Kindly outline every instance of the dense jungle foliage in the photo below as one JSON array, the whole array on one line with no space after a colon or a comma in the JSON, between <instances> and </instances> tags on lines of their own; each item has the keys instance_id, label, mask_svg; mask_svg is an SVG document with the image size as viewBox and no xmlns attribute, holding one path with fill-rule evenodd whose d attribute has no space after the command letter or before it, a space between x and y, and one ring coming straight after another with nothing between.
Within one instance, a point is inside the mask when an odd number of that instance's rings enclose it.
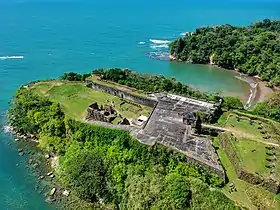
<instances>
[{"instance_id":1,"label":"dense jungle foliage","mask_svg":"<svg viewBox=\"0 0 280 210\"><path fill-rule=\"evenodd\" d=\"M73 72L68 72L70 73L64 73L60 78L61 80L76 81L84 81L90 76L92 75L90 73L82 74L77 73Z\"/></svg>"},{"instance_id":2,"label":"dense jungle foliage","mask_svg":"<svg viewBox=\"0 0 280 210\"><path fill-rule=\"evenodd\" d=\"M9 112L9 122L16 132L23 133L30 133L36 135L40 140L39 146L50 153L61 156L57 175L64 186L71 189L79 198L90 203L98 203L106 209L203 209L239 209L233 202L217 189L210 189L209 185L216 187L223 185L217 176L209 173L200 167L188 165L185 160L185 156L159 145L151 147L144 145L133 139L128 132L106 128L75 121L66 117L59 105L35 94L29 89L20 88L16 93Z\"/></svg>"},{"instance_id":3,"label":"dense jungle foliage","mask_svg":"<svg viewBox=\"0 0 280 210\"><path fill-rule=\"evenodd\" d=\"M262 103L258 103L253 109L252 112L255 114L270 118L280 121L280 92L276 92L270 97Z\"/></svg>"},{"instance_id":4,"label":"dense jungle foliage","mask_svg":"<svg viewBox=\"0 0 280 210\"><path fill-rule=\"evenodd\" d=\"M257 75L263 80L269 82L274 85L280 85L280 21L272 21L266 18L265 20L258 22L246 27L236 27L229 25L223 25L211 27L203 27L199 28L193 33L188 33L184 36L179 38L170 44L170 53L179 60L185 61L191 63L206 64L213 63L221 67L228 69L236 69L241 72L252 76Z\"/></svg>"},{"instance_id":5,"label":"dense jungle foliage","mask_svg":"<svg viewBox=\"0 0 280 210\"><path fill-rule=\"evenodd\" d=\"M112 81L116 83L137 89L143 91L147 93L152 92L171 92L183 95L191 96L197 98L214 101L218 99L217 94L213 94L211 95L192 88L187 85L181 83L177 81L173 78L170 78L160 75L141 74L130 70L124 70L117 68L113 68L111 69L97 69L93 71L93 74L99 75L103 80L107 80Z\"/></svg>"}]
</instances>

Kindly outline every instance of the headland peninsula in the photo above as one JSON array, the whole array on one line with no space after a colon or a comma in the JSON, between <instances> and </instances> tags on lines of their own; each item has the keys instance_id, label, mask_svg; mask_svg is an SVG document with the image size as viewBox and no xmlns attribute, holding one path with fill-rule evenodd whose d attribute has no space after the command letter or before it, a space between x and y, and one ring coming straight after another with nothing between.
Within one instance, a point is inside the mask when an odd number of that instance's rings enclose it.
<instances>
[{"instance_id":1,"label":"headland peninsula","mask_svg":"<svg viewBox=\"0 0 280 210\"><path fill-rule=\"evenodd\" d=\"M49 192L46 196L47 202L57 202L65 209L232 209L279 209L280 171L280 140L279 93L275 93L272 97L248 110L238 97L222 97L216 93L204 93L174 79L158 75L140 74L127 69L98 69L88 74L66 73L58 79L32 82L22 86L16 92L9 111L9 122L18 141L33 141L50 163L49 172L38 177L43 180L51 176L55 180L49 188Z\"/></svg>"},{"instance_id":2,"label":"headland peninsula","mask_svg":"<svg viewBox=\"0 0 280 210\"><path fill-rule=\"evenodd\" d=\"M279 38L280 32L280 21L265 19L265 20L257 22L245 27L238 27L227 24L225 25L209 26L198 28L193 32L188 32L181 36L176 40L170 43L170 60L175 61L181 61L194 64L208 64L238 72L238 77L248 82L251 87L251 94L248 103L254 103L262 101L265 99L265 95L270 94L275 90L279 90L280 80L280 75L279 71L280 65L280 42Z\"/></svg>"}]
</instances>

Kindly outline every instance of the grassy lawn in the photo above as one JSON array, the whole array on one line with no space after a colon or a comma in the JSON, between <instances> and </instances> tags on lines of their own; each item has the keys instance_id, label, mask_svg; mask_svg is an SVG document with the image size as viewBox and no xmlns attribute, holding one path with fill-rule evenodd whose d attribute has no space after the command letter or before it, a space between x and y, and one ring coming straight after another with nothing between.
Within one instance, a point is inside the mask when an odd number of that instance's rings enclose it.
<instances>
[{"instance_id":1,"label":"grassy lawn","mask_svg":"<svg viewBox=\"0 0 280 210\"><path fill-rule=\"evenodd\" d=\"M259 125L257 121L253 121L255 122L251 125L249 121L250 120L246 120L242 119L238 121L238 119L236 115L231 115L228 119L227 123L226 123L225 127L228 128L238 135L236 136L251 138L257 138L262 139L263 135L258 128Z\"/></svg>"},{"instance_id":2,"label":"grassy lawn","mask_svg":"<svg viewBox=\"0 0 280 210\"><path fill-rule=\"evenodd\" d=\"M83 120L86 114L87 107L96 100L99 106L101 105L114 103L114 108L124 117L137 119L141 115L148 116L152 109L153 108L142 105L141 104L141 108L134 105L128 104L120 105L122 101L119 98L103 92L101 91L96 91L89 88L85 87L84 83L76 82L64 82L53 81L49 82L45 82L37 83L33 86L33 90L37 93L43 96L48 96L52 100L60 103L62 107L66 114L73 118L77 120Z\"/></svg>"},{"instance_id":3,"label":"grassy lawn","mask_svg":"<svg viewBox=\"0 0 280 210\"><path fill-rule=\"evenodd\" d=\"M276 196L268 191L261 187L255 186L248 183L237 178L237 176L233 167L224 150L220 144L218 137L213 140L214 145L219 148L217 151L220 158L221 162L225 169L226 174L229 180L228 184L223 187L222 190L229 198L233 200L239 205L248 209L273 209L280 210L280 200L278 200ZM238 191L229 194L229 184L233 182L237 190Z\"/></svg>"},{"instance_id":4,"label":"grassy lawn","mask_svg":"<svg viewBox=\"0 0 280 210\"><path fill-rule=\"evenodd\" d=\"M228 112L224 112L220 118L219 119L217 123L218 126L225 126L228 118L229 114Z\"/></svg>"},{"instance_id":5,"label":"grassy lawn","mask_svg":"<svg viewBox=\"0 0 280 210\"><path fill-rule=\"evenodd\" d=\"M254 120L252 126L249 120L242 119L238 120L237 113L224 113L218 121L218 125L225 127L226 129L236 137L236 141L232 138L232 142L235 148L236 153L242 162L242 166L249 172L258 173L266 177L268 177L270 170L264 166L270 163L265 159L268 157L266 153L267 149L265 147L273 144L276 148L276 154L278 154L276 164L274 178L280 178L280 148L276 146L280 141L280 124L269 120L269 123L262 123L264 130L266 130L271 137L270 139L266 139L262 138L267 134L262 134L260 129L258 129L260 120ZM238 179L234 169L224 150L221 146L217 137L213 142L215 146L220 147L217 151L230 183L234 183L237 189L237 192L229 193L229 189L228 184L223 188L223 192L229 197L234 200L239 204L249 209L280 209L280 204L279 195L275 195L266 190L262 187L252 185L242 180ZM272 127L270 123L274 124Z\"/></svg>"},{"instance_id":6,"label":"grassy lawn","mask_svg":"<svg viewBox=\"0 0 280 210\"><path fill-rule=\"evenodd\" d=\"M272 138L268 139L262 138L268 134L262 134L259 128L259 120L254 120L252 126L249 120L242 119L238 120L238 118L236 114L229 115L228 113L224 113L217 124L223 124L225 128L229 130L237 139L237 141L233 141L238 155L241 159L243 163L244 168L251 172L256 172L262 175L267 176L269 175L269 170L264 165L269 164L266 160L266 151L265 147L272 143L273 144L279 145L280 141L280 133L280 124L271 120L272 125L268 123L262 123L264 130L266 130L271 137ZM275 173L275 177L280 177L280 147L276 146L277 150L278 157L276 162Z\"/></svg>"},{"instance_id":7,"label":"grassy lawn","mask_svg":"<svg viewBox=\"0 0 280 210\"><path fill-rule=\"evenodd\" d=\"M262 141L270 143L279 144L280 144L280 124L274 121L271 121L271 124L262 122L262 125L258 124L262 121L258 120L253 120L253 124L251 125L249 120L241 119L238 122L238 118L236 114L233 114L228 117L229 113L224 113L221 117L218 122L218 124L222 125L235 135L236 137ZM272 137L268 139L264 139L264 137L268 134L262 134L260 129L257 128L261 125L267 133Z\"/></svg>"},{"instance_id":8,"label":"grassy lawn","mask_svg":"<svg viewBox=\"0 0 280 210\"><path fill-rule=\"evenodd\" d=\"M242 162L243 167L249 172L255 172L265 176L269 176L269 170L265 166L267 162L266 159L266 151L265 144L258 142L250 140L244 139L238 139L237 141L233 141L233 145L235 146L235 150L237 154Z\"/></svg>"}]
</instances>

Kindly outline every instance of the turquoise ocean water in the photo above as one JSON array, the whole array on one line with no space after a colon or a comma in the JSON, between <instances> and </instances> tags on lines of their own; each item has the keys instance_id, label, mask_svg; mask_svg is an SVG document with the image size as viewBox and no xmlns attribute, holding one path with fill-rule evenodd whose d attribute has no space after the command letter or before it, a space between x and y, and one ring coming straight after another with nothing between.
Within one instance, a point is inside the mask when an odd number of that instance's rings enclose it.
<instances>
[{"instance_id":1,"label":"turquoise ocean water","mask_svg":"<svg viewBox=\"0 0 280 210\"><path fill-rule=\"evenodd\" d=\"M222 91L236 95L242 95L244 90L248 91L248 85L235 78L233 73L207 66L191 65L180 63L172 63L164 61L167 43L184 32L192 31L198 26L228 23L236 25L246 25L265 18L280 19L280 1L267 0L221 1L223 0L203 1L179 0L175 1L159 0L124 1L110 0L104 1L86 0L82 1L74 0L0 0L0 129L6 124L6 112L12 95L19 86L32 80L44 79L56 77L67 71L88 72L95 68L104 67L126 67L136 71L157 74L162 74L175 77L179 80L206 91ZM1 130L0 137L0 210L11 209L50 209L51 207L44 203L44 198L35 191L36 180L26 169L26 160L17 155L16 147L11 136Z\"/></svg>"}]
</instances>

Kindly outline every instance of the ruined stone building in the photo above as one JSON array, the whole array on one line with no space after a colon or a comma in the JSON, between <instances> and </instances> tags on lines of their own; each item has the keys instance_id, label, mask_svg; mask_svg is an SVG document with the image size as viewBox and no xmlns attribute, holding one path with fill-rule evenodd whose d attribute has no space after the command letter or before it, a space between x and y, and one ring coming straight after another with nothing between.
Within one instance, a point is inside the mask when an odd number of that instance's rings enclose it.
<instances>
[{"instance_id":1,"label":"ruined stone building","mask_svg":"<svg viewBox=\"0 0 280 210\"><path fill-rule=\"evenodd\" d=\"M138 139L142 143L152 146L158 143L178 151L186 155L190 163L198 164L210 170L218 175L223 180L225 180L225 175L223 169L220 164L218 157L210 139L200 134L201 128L201 120L200 115L210 116L214 115L217 108L214 104L194 99L176 95L163 93L151 95L146 98L134 95L123 90L122 90L93 83L86 85L89 87L106 92L135 102L153 107L153 109L150 115L141 128L136 128L130 129L126 126L122 127L118 126L115 128L130 130L132 136ZM96 115L97 120L100 117L104 123L104 118L99 116L101 114L90 109L91 115Z\"/></svg>"}]
</instances>

